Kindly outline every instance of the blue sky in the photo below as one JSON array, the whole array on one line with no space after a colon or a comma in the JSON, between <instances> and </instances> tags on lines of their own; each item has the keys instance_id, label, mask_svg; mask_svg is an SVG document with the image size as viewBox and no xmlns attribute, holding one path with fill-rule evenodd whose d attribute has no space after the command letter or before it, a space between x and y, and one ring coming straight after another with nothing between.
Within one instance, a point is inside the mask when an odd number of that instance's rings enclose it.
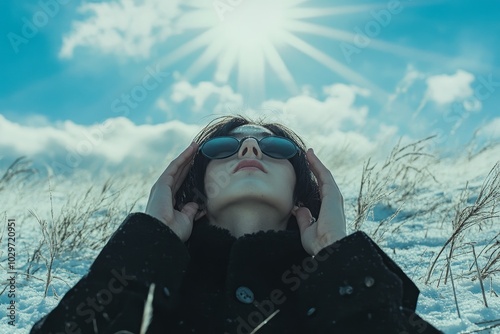
<instances>
[{"instance_id":1,"label":"blue sky","mask_svg":"<svg viewBox=\"0 0 500 334\"><path fill-rule=\"evenodd\" d=\"M74 0L40 0L1 2L1 46L2 80L0 84L0 113L3 117L1 128L4 133L14 133L17 141L35 141L32 146L2 139L3 156L45 152L38 136L46 136L53 145L67 137L73 123L82 132L115 117L126 117L132 130L157 129L168 125L188 126L206 124L209 115L250 110L256 115L268 115L288 120L297 132L311 136L315 133L356 146L399 137L419 139L432 134L439 134L439 144L458 149L475 135L482 140L498 141L500 122L498 107L500 100L500 4L496 1L356 1L296 0L267 2L263 0L198 0L192 1L126 0L81 2ZM76 150L73 144L60 145L66 151Z\"/></svg>"}]
</instances>

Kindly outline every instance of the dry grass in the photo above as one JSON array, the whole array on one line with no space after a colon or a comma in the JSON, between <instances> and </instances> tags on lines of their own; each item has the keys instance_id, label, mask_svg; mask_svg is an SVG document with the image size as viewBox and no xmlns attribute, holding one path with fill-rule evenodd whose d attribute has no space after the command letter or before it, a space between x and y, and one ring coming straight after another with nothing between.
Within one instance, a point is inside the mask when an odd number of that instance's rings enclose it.
<instances>
[{"instance_id":1,"label":"dry grass","mask_svg":"<svg viewBox=\"0 0 500 334\"><path fill-rule=\"evenodd\" d=\"M500 218L500 212L498 207L498 203L500 198L500 163L497 162L487 175L473 204L468 204L471 194L467 183L464 190L461 194L460 198L454 209L455 213L452 222L453 231L451 235L434 258L430 265L427 275L426 283L428 283L438 261L447 249L447 257L451 260L442 268L445 272L444 279L444 283L446 284L451 263L458 250L463 249L472 243L466 240L474 233L469 233L472 229L479 231L493 227L496 219ZM490 275L498 273L500 264L500 241L498 240L499 232L495 237L489 240L478 255L488 257L487 263L478 268L480 273L479 278L484 279ZM476 233L477 237L477 242L482 242L481 233ZM471 265L470 275L473 276L476 270ZM477 257L473 255L473 262L477 263ZM463 252L460 254L472 254L475 252Z\"/></svg>"},{"instance_id":2,"label":"dry grass","mask_svg":"<svg viewBox=\"0 0 500 334\"><path fill-rule=\"evenodd\" d=\"M105 181L103 185L99 187L92 185L83 193L73 195L68 197L67 201L58 213L55 213L51 186L49 177L50 218L46 219L42 218L33 210L28 210L38 223L42 237L28 257L25 273L28 278L34 275L40 268L39 264L42 260L47 272L44 296L46 296L51 282L55 278L52 274L55 259L70 255L75 252L81 252L87 250L98 250L102 248L123 218L127 214L133 210L139 197L128 206L124 206L120 201L120 195L126 191L125 187L117 187L112 177Z\"/></svg>"},{"instance_id":3,"label":"dry grass","mask_svg":"<svg viewBox=\"0 0 500 334\"><path fill-rule=\"evenodd\" d=\"M385 203L389 206L395 208L394 212L391 216L380 221L377 228L372 234L373 238L380 239L388 230L387 223L393 220L400 212L405 203L413 197L429 179L436 181L429 169L430 165L435 162L434 156L426 152L427 143L434 137L429 137L401 147L401 141L398 142L382 165L372 163L370 158L364 163L361 178L355 210L356 215L353 224L353 230L360 230L376 205L380 203Z\"/></svg>"},{"instance_id":4,"label":"dry grass","mask_svg":"<svg viewBox=\"0 0 500 334\"><path fill-rule=\"evenodd\" d=\"M31 161L23 156L18 158L11 163L7 168L3 174L0 179L0 191L4 190L10 184L14 182L19 183L28 178L37 172L36 168L31 167Z\"/></svg>"},{"instance_id":5,"label":"dry grass","mask_svg":"<svg viewBox=\"0 0 500 334\"><path fill-rule=\"evenodd\" d=\"M429 170L434 162L430 154L425 153L426 143L430 137L403 147L399 143L393 149L383 164L377 165L368 160L363 166L361 180L355 210L354 230L361 229L364 223L377 205L381 204L390 208L393 213L380 221L370 235L378 243L387 232L395 233L401 225L415 218L430 214L432 219L441 216L443 221L452 222L452 233L431 261L424 283L428 284L439 260L441 272L437 281L438 288L441 281L445 284L451 279L457 312L460 318L459 304L455 286L458 280L465 279L477 281L482 293L483 305L488 308L487 293L484 282L489 277L491 282L493 276L500 272L500 233L498 229L500 214L498 207L500 196L500 163L496 162L485 178L481 186L471 189L467 183L457 202L449 204L445 198L440 198L431 192L430 196L422 196L422 192L430 180L440 184ZM419 203L417 210L402 218L398 224L390 224L409 202ZM469 161L492 150L495 146L488 144L482 148L464 151ZM470 262L469 270L452 271L453 264L457 260ZM489 233L488 241L484 236L485 231ZM489 296L497 295L492 291ZM491 231L495 232L492 238Z\"/></svg>"}]
</instances>

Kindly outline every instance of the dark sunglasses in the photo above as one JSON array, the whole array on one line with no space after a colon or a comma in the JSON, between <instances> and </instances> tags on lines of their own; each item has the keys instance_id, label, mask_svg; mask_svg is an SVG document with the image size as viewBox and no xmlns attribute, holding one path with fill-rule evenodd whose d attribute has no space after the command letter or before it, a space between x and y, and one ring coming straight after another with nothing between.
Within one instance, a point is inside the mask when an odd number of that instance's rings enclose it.
<instances>
[{"instance_id":1,"label":"dark sunglasses","mask_svg":"<svg viewBox=\"0 0 500 334\"><path fill-rule=\"evenodd\" d=\"M264 137L259 140L257 138L249 136L239 139L229 136L222 136L210 139L201 145L199 151L209 159L223 159L229 157L238 152L244 140L251 138L255 139L257 141L261 151L268 156L277 159L289 159L296 155L299 151L299 149L295 143L285 137L271 136Z\"/></svg>"}]
</instances>

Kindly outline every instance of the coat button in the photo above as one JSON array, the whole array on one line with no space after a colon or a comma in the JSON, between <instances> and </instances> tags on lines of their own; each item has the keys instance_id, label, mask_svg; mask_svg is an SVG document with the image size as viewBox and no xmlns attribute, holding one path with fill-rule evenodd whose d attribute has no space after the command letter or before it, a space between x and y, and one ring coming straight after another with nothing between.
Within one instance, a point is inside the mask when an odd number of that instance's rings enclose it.
<instances>
[{"instance_id":1,"label":"coat button","mask_svg":"<svg viewBox=\"0 0 500 334\"><path fill-rule=\"evenodd\" d=\"M241 286L237 288L236 292L236 296L239 301L243 303L248 304L252 303L254 300L254 295L252 291L247 287L243 286Z\"/></svg>"},{"instance_id":2,"label":"coat button","mask_svg":"<svg viewBox=\"0 0 500 334\"><path fill-rule=\"evenodd\" d=\"M351 295L353 292L353 287L349 285L344 285L346 286L341 286L339 289L339 294L342 296Z\"/></svg>"},{"instance_id":3,"label":"coat button","mask_svg":"<svg viewBox=\"0 0 500 334\"><path fill-rule=\"evenodd\" d=\"M374 278L370 276L366 276L364 280L365 286L367 287L371 287L373 286L375 282Z\"/></svg>"},{"instance_id":4,"label":"coat button","mask_svg":"<svg viewBox=\"0 0 500 334\"><path fill-rule=\"evenodd\" d=\"M310 307L312 308L309 308L307 312L307 316L311 316L315 314L316 310L314 307Z\"/></svg>"}]
</instances>

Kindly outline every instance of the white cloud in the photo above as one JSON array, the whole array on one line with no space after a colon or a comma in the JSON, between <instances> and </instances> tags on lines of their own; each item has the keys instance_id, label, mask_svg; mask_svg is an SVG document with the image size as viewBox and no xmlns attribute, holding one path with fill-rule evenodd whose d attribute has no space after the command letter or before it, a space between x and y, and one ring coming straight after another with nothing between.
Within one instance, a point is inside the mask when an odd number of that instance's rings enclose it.
<instances>
[{"instance_id":1,"label":"white cloud","mask_svg":"<svg viewBox=\"0 0 500 334\"><path fill-rule=\"evenodd\" d=\"M420 79L420 80L424 78L424 74L415 69L412 65L407 66L407 71L405 75L398 85L396 89L396 93L400 94L402 93L406 93L410 87L414 84L414 82Z\"/></svg>"},{"instance_id":2,"label":"white cloud","mask_svg":"<svg viewBox=\"0 0 500 334\"><path fill-rule=\"evenodd\" d=\"M323 92L327 95L323 101L309 96L302 95L290 98L283 105L284 114L297 126L299 126L309 132L321 132L328 133L334 130L350 130L355 129L363 125L368 115L368 106L355 106L356 96L365 96L369 95L369 91L361 89L355 86L340 84L334 84L332 85L323 87Z\"/></svg>"},{"instance_id":3,"label":"white cloud","mask_svg":"<svg viewBox=\"0 0 500 334\"><path fill-rule=\"evenodd\" d=\"M443 74L429 77L426 81L427 85L426 97L430 100L440 105L450 104L451 103L464 100L473 96L473 90L471 86L472 83L475 79L473 74L462 70L457 70L456 74L450 75Z\"/></svg>"},{"instance_id":4,"label":"white cloud","mask_svg":"<svg viewBox=\"0 0 500 334\"><path fill-rule=\"evenodd\" d=\"M26 125L12 122L0 115L0 131L3 137L0 147L2 154L2 159L8 163L21 156L26 156L38 164L61 170L65 173L82 168L92 168L96 166L103 166L111 168L124 167L142 169L158 166L164 166L166 156L172 157L187 146L199 130L199 126L195 126L176 121L153 125L136 125L129 120L123 117L108 119L104 123L87 126L76 124L70 121L41 126Z\"/></svg>"},{"instance_id":5,"label":"white cloud","mask_svg":"<svg viewBox=\"0 0 500 334\"><path fill-rule=\"evenodd\" d=\"M22 116L22 121L24 125L27 125L35 127L41 127L50 125L50 122L47 116L39 114L28 114Z\"/></svg>"},{"instance_id":6,"label":"white cloud","mask_svg":"<svg viewBox=\"0 0 500 334\"><path fill-rule=\"evenodd\" d=\"M321 99L306 95L295 96L285 101L273 100L267 101L261 106L260 115L266 114L265 121L278 122L288 126L297 133L312 147L320 153L328 166L338 167L344 163L343 167L357 163L368 156L376 154L382 155L390 150L397 140L398 127L388 126L378 120L369 133L364 131L364 127L369 120L369 111L367 106L362 105L357 101L358 97L369 97L370 91L351 85L333 84L322 88L325 98ZM259 111L246 112L251 115L259 114Z\"/></svg>"},{"instance_id":7,"label":"white cloud","mask_svg":"<svg viewBox=\"0 0 500 334\"><path fill-rule=\"evenodd\" d=\"M479 134L485 137L487 137L493 139L500 139L500 117L496 117L486 125L480 129Z\"/></svg>"},{"instance_id":8,"label":"white cloud","mask_svg":"<svg viewBox=\"0 0 500 334\"><path fill-rule=\"evenodd\" d=\"M368 107L359 103L359 97L366 97L370 95L369 91L353 85L335 84L322 87L323 98L316 98L307 93L292 97L286 100L267 100L258 108L243 108L244 104L242 96L233 92L228 86L218 86L209 82L205 82L195 85L185 81L179 81L173 88L170 98L170 102L179 103L190 102L194 104L193 111L198 113L215 114L219 113L230 114L241 114L254 120L262 119L266 123L276 122L284 125L292 129L304 139L308 145L323 151L326 156L342 156L344 160L355 161L377 152L382 154L396 142L398 129L394 126L389 126L379 121L370 129L370 133L363 132L364 127L369 119L369 112ZM163 100L157 105L168 113L171 108ZM228 109L226 105L231 104L235 105L234 109Z\"/></svg>"},{"instance_id":9,"label":"white cloud","mask_svg":"<svg viewBox=\"0 0 500 334\"><path fill-rule=\"evenodd\" d=\"M400 96L405 95L408 91L416 82L425 78L424 74L416 69L415 69L413 65L408 65L406 71L405 76L398 83L395 89L395 92L389 96L388 101L390 105Z\"/></svg>"},{"instance_id":10,"label":"white cloud","mask_svg":"<svg viewBox=\"0 0 500 334\"><path fill-rule=\"evenodd\" d=\"M59 54L63 58L72 58L75 48L80 47L94 48L105 54L112 54L120 56L143 57L148 57L152 48L155 44L164 40L175 33L172 21L180 14L179 6L180 0L171 0L167 1L157 0L140 1L132 0L118 0L120 1L93 3L84 3L78 8L79 12L88 16L85 20L73 22L72 30L63 38L63 44Z\"/></svg>"},{"instance_id":11,"label":"white cloud","mask_svg":"<svg viewBox=\"0 0 500 334\"><path fill-rule=\"evenodd\" d=\"M474 91L472 84L475 80L475 75L460 69L455 72L457 73L451 75L445 74L441 74L427 77L425 81L426 89L424 94L420 101L418 106L413 114L413 120L427 106L428 102L433 102L437 107L436 111L444 113L450 113L450 110L461 110L467 112L479 112L482 108L482 102L474 95ZM459 122L455 125L455 129L460 126Z\"/></svg>"},{"instance_id":12,"label":"white cloud","mask_svg":"<svg viewBox=\"0 0 500 334\"><path fill-rule=\"evenodd\" d=\"M218 86L212 82L201 82L195 85L193 85L187 81L183 80L173 84L172 91L170 98L174 103L181 103L187 100L194 102L193 111L198 112L204 109L210 110L210 113L227 113L231 109L240 109L243 105L243 97L239 94L235 93L231 87L227 85Z\"/></svg>"},{"instance_id":13,"label":"white cloud","mask_svg":"<svg viewBox=\"0 0 500 334\"><path fill-rule=\"evenodd\" d=\"M242 96L236 93L228 86L219 86L210 82L203 82L194 85L186 81L179 81L173 86L169 98L164 97L155 102L158 108L172 114L176 104L191 103L197 119L203 118L206 123L199 125L190 125L177 121L153 125L136 125L126 118L121 117L108 120L102 124L87 126L79 125L69 121L53 124L17 124L0 116L0 130L7 140L0 143L0 150L4 155L1 162L10 161L22 155L26 155L34 161L38 161L52 168L70 172L77 170L95 170L103 167L109 170L140 169L148 168L158 169L158 166L166 166L176 154L186 147L202 126L209 122L205 115L240 113L254 119L263 118L265 122L277 122L288 126L303 138L308 146L314 148L331 168L346 168L359 163L368 156L381 155L393 146L397 139L398 128L386 125L378 121L370 127L369 133L364 131L367 123L371 122L368 113L368 107L358 101L359 97L369 96L369 91L353 86L341 84L334 84L324 87L322 98L302 95L285 100L268 100L257 109L243 109L244 102ZM233 104L234 110L227 107Z\"/></svg>"},{"instance_id":14,"label":"white cloud","mask_svg":"<svg viewBox=\"0 0 500 334\"><path fill-rule=\"evenodd\" d=\"M322 90L323 98L318 98L311 96L316 94L304 94L292 97L286 100L270 100L263 102L259 108L244 108L244 102L242 96L233 92L229 86L218 86L209 82L204 82L194 85L184 80L174 84L170 97L170 101L157 101L157 106L168 113L173 108L168 104L193 103L193 111L200 116L219 114L241 114L254 120L260 119L268 123L277 122L290 128L302 137L308 145L322 151L323 156L338 157L329 163L336 164L341 161L337 158L342 156L342 162L350 163L374 154L383 154L396 143L398 128L394 126L389 126L377 120L368 132L364 132L364 128L369 118L369 108L358 101L359 97L367 97L371 92L353 85L335 84L324 86ZM230 104L234 104L234 109L226 108Z\"/></svg>"}]
</instances>

